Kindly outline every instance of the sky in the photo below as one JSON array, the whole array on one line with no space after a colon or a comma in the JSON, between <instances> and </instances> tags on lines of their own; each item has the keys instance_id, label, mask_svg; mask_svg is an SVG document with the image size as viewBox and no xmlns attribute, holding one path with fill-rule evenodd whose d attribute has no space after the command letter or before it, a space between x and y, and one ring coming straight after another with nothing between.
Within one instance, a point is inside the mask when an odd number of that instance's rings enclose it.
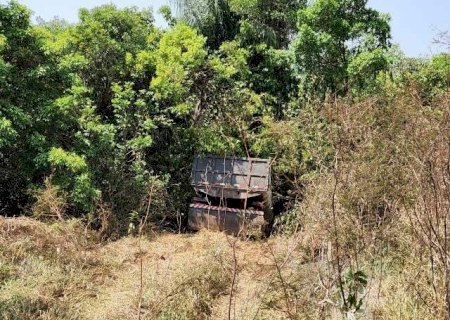
<instances>
[{"instance_id":1,"label":"sky","mask_svg":"<svg viewBox=\"0 0 450 320\"><path fill-rule=\"evenodd\" d=\"M394 43L399 43L401 48L408 56L425 57L435 54L445 49L433 44L433 39L439 31L450 31L450 0L369 0L369 6L374 8L382 12L389 13L391 17L392 34ZM142 8L153 8L157 25L161 26L165 26L164 21L160 15L156 14L159 7L164 4L168 4L169 0L53 0L42 1L38 0L19 0L19 2L25 5L33 11L35 18L39 16L45 20L49 20L56 16L70 22L76 22L79 7L92 8L99 5L112 2L119 7L134 6ZM3 5L8 0L0 0Z\"/></svg>"}]
</instances>

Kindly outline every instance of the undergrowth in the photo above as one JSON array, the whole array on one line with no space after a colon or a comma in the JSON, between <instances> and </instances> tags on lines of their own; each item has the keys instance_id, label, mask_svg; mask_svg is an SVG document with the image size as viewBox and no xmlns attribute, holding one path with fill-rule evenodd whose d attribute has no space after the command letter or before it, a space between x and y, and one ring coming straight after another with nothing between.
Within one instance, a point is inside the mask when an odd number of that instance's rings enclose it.
<instances>
[{"instance_id":1,"label":"undergrowth","mask_svg":"<svg viewBox=\"0 0 450 320\"><path fill-rule=\"evenodd\" d=\"M112 242L105 230L94 231L79 220L61 220L58 214L44 214L46 223L26 218L0 219L0 319L136 319L139 311L142 319L447 319L450 302L450 280L448 212L450 204L449 148L450 100L446 94L426 105L413 90L361 101L331 100L316 110L318 118L327 120L329 126L324 135L333 151L331 160L329 147L322 155L327 158L315 174L303 179L295 205L281 221L280 232L266 240L232 240L221 233L175 234L147 228L139 250L137 237L131 235ZM142 263L142 298L139 304L139 263ZM99 216L108 221L108 207Z\"/></svg>"}]
</instances>

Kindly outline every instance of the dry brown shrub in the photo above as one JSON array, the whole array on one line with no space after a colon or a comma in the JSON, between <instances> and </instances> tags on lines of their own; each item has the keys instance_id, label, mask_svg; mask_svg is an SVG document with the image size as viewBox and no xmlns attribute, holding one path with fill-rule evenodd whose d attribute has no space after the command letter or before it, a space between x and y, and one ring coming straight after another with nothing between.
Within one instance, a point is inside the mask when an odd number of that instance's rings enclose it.
<instances>
[{"instance_id":1,"label":"dry brown shrub","mask_svg":"<svg viewBox=\"0 0 450 320\"><path fill-rule=\"evenodd\" d=\"M309 261L322 263L324 267L316 270L321 282L318 295L328 301L328 315L332 316L334 308L348 314L348 307L344 302L349 293L344 281L346 270L363 270L369 281L362 296L364 312L358 317L374 317L378 319L408 319L445 318L450 317L449 273L449 235L447 227L450 210L450 101L449 96L442 97L430 106L424 106L414 90L407 90L396 94L376 97L356 103L349 100L334 100L323 109L332 125L329 138L335 153L334 165L307 186L304 200L296 207L303 236L302 247Z\"/></svg>"},{"instance_id":2,"label":"dry brown shrub","mask_svg":"<svg viewBox=\"0 0 450 320\"><path fill-rule=\"evenodd\" d=\"M31 208L31 210L34 216L39 219L46 220L58 219L60 221L64 221L65 212L67 207L67 203L66 198L67 196L65 192L61 190L59 186L52 184L51 177L45 179L44 183L44 187L38 190L33 192L33 196L35 197L35 201Z\"/></svg>"},{"instance_id":3,"label":"dry brown shrub","mask_svg":"<svg viewBox=\"0 0 450 320\"><path fill-rule=\"evenodd\" d=\"M429 311L439 318L450 318L450 231L449 226L450 220L450 96L442 98L438 104L427 110L408 128L408 133L411 143L414 147L411 152L410 162L407 167L410 172L410 184L416 191L417 196L413 204L403 211L405 223L411 236L411 246L413 257L411 264L415 266L415 283L410 286Z\"/></svg>"},{"instance_id":4,"label":"dry brown shrub","mask_svg":"<svg viewBox=\"0 0 450 320\"><path fill-rule=\"evenodd\" d=\"M65 262L88 263L86 264L95 263L90 256L86 254L86 250L93 246L93 242L96 238L92 232L86 230L78 220L73 220L62 223L57 223L50 225L28 218L0 218L0 245L3 253L11 259L20 261L26 258L30 255L37 256L53 261Z\"/></svg>"}]
</instances>

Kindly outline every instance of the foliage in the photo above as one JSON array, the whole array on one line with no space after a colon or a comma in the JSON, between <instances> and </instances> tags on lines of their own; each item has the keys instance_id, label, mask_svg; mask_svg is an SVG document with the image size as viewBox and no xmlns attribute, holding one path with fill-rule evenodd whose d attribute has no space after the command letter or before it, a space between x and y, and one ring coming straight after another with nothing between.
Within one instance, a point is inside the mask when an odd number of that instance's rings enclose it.
<instances>
[{"instance_id":1,"label":"foliage","mask_svg":"<svg viewBox=\"0 0 450 320\"><path fill-rule=\"evenodd\" d=\"M239 15L240 19L240 28L238 37L240 38L244 45L249 45L263 43L276 49L286 49L289 45L293 36L297 33L296 22L297 11L306 7L306 0L301 0L230 0L230 5L233 11Z\"/></svg>"},{"instance_id":2,"label":"foliage","mask_svg":"<svg viewBox=\"0 0 450 320\"><path fill-rule=\"evenodd\" d=\"M178 10L178 14L181 20L188 24L197 28L207 39L208 46L213 49L217 49L223 41L233 40L237 33L238 27L238 19L235 13L231 11L230 5L228 0L173 0Z\"/></svg>"},{"instance_id":3,"label":"foliage","mask_svg":"<svg viewBox=\"0 0 450 320\"><path fill-rule=\"evenodd\" d=\"M303 87L314 94L323 93L327 91L345 95L349 90L351 84L355 81L357 86L365 86L368 78L374 80L378 71L386 70L387 64L383 54L389 43L390 33L389 18L375 10L367 7L367 0L317 0L307 7L299 11L298 18L299 35L295 41L294 48L297 62L303 75Z\"/></svg>"},{"instance_id":4,"label":"foliage","mask_svg":"<svg viewBox=\"0 0 450 320\"><path fill-rule=\"evenodd\" d=\"M47 52L44 48L44 40L41 36L30 24L30 10L14 1L4 5L0 4L0 85L0 160L2 164L0 168L0 207L4 210L16 210L27 201L26 190L28 183L35 181L40 176L42 172L36 164L36 152L45 147L46 143L43 133L47 130L45 108L54 99L61 95L67 81L65 75L58 72L57 57Z\"/></svg>"},{"instance_id":5,"label":"foliage","mask_svg":"<svg viewBox=\"0 0 450 320\"><path fill-rule=\"evenodd\" d=\"M414 86L424 103L433 104L448 88L448 54L438 55L429 60L406 59L398 48L389 44L390 30L388 17L367 6L367 1L317 0L313 2L252 0L206 1L177 1L177 16L173 17L169 7L160 8L170 26L164 30L155 27L151 11L132 7L120 9L111 4L89 10L81 8L78 23L70 24L58 19L31 25L29 10L15 1L1 6L0 61L0 111L1 209L12 215L35 204L34 193L55 190L64 197L64 217L75 216L100 221L119 232L126 232L130 224L137 223L144 213L144 204L150 185L160 184L163 197L157 206L165 212L153 216L159 221L172 223L186 212L192 193L189 183L190 167L194 153L273 158L274 210L278 213L294 212L295 204L303 199L306 185L331 166L335 151L330 132L334 118L324 113L324 105L331 104L334 96L350 94L349 104L382 91L389 100L406 87ZM379 199L387 192L396 194L402 176L389 166L389 157L376 159L387 145L364 145L366 158L356 159L361 165L369 160L383 168L392 181L383 183L375 178L357 192L364 197L366 211L383 206ZM393 109L387 107L375 114L381 128L395 140L395 135L389 130L391 122L379 114L394 116ZM353 210L363 205L352 196L347 196L345 205ZM347 134L358 128L355 121L348 124ZM367 171L355 170L355 177L362 180ZM278 221L294 221L290 215ZM362 113L358 121L369 121ZM45 182L51 176L51 189Z\"/></svg>"},{"instance_id":6,"label":"foliage","mask_svg":"<svg viewBox=\"0 0 450 320\"><path fill-rule=\"evenodd\" d=\"M349 309L348 313L355 313L360 311L363 303L364 291L367 284L367 276L364 272L359 270L355 272L350 268L345 275L344 280L345 285L348 291L347 296L345 300L347 305L346 307Z\"/></svg>"},{"instance_id":7,"label":"foliage","mask_svg":"<svg viewBox=\"0 0 450 320\"><path fill-rule=\"evenodd\" d=\"M172 27L176 24L177 19L173 17L172 12L172 11L169 5L164 5L159 8L158 13L160 13L171 28Z\"/></svg>"},{"instance_id":8,"label":"foliage","mask_svg":"<svg viewBox=\"0 0 450 320\"><path fill-rule=\"evenodd\" d=\"M239 243L224 237L225 248L211 245L211 237L184 235L185 245L171 234L163 243L146 243L150 253L139 252L140 261L152 260L158 268L147 268L155 285L142 292L143 316L210 318L223 312L212 307L227 294L231 295L229 311L240 303L232 294L244 296L244 290L229 291L230 275L247 278L258 291L242 309L249 318L328 318L339 312L349 318L449 318L450 299L448 215L449 207L449 117L450 57L448 52L422 59L407 57L390 40L389 17L371 8L366 0L188 0L178 1L176 18L167 6L160 9L168 23L168 29L156 28L151 11L132 7L120 9L111 4L79 11L79 21L73 25L59 19L32 25L30 10L14 1L0 5L0 215L30 214L53 223L48 225L21 218L16 228L10 228L9 219L0 220L0 318L69 318L83 308L79 305L84 298L99 294L97 281L135 289L135 279L121 278L132 273L116 272L104 259L93 259L89 241L93 228L101 241L131 233L149 217L148 229L163 228L182 230L193 193L189 177L194 154L271 158L273 210L277 217L273 230L281 234L294 233L287 245L282 237L265 241L259 249L244 256L242 265L230 264L226 243L236 252L260 243ZM135 238L126 236L121 243L104 246L97 255L116 261L118 266L132 267L137 256L130 249ZM123 306L124 314L113 313L116 318L134 317L135 305ZM168 277L161 283L159 266L166 266ZM192 254L196 248L209 248L207 254ZM65 307L66 299L74 302L76 311ZM117 246L124 246L120 258L115 257ZM174 266L171 254L183 256ZM93 300L89 298L83 307L90 307ZM248 267L251 258L257 267Z\"/></svg>"},{"instance_id":9,"label":"foliage","mask_svg":"<svg viewBox=\"0 0 450 320\"><path fill-rule=\"evenodd\" d=\"M426 62L419 71L412 76L413 81L415 81L418 86L419 93L424 101L426 103L430 103L432 99L441 95L447 91L450 84L450 54L444 53L432 57L431 60Z\"/></svg>"},{"instance_id":10,"label":"foliage","mask_svg":"<svg viewBox=\"0 0 450 320\"><path fill-rule=\"evenodd\" d=\"M205 41L204 37L197 35L196 31L189 27L180 23L167 33L163 35L160 41L158 49L155 54L156 56L156 75L151 82L151 87L155 90L156 98L163 101L168 100L174 104L179 105L175 107L175 112L184 113L186 106L181 102L185 100L186 95L189 91L189 84L191 79L190 74L201 65L206 57L206 50L204 49Z\"/></svg>"}]
</instances>

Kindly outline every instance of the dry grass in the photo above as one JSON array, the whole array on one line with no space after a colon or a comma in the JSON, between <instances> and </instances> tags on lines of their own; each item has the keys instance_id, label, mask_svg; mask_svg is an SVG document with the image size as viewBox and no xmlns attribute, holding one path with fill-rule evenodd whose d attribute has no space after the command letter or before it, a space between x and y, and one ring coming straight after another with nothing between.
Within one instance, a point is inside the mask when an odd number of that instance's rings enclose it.
<instances>
[{"instance_id":1,"label":"dry grass","mask_svg":"<svg viewBox=\"0 0 450 320\"><path fill-rule=\"evenodd\" d=\"M167 234L157 235L143 242L144 254L144 284L143 319L226 319L228 314L230 285L233 267L231 247L226 235L204 231L194 235L181 235ZM275 270L273 259L265 243L238 241L236 246L237 260L237 285L235 289L232 310L232 319L242 319L285 318L285 310L267 310L267 303L275 282L273 277ZM136 319L137 302L137 294L139 290L137 244L135 238L127 238L105 246L102 250L102 254L121 266L117 271L113 280L100 288L97 300L88 302L82 317L92 319ZM276 244L272 244L278 252L285 252L288 248L288 241L279 239Z\"/></svg>"},{"instance_id":2,"label":"dry grass","mask_svg":"<svg viewBox=\"0 0 450 320\"><path fill-rule=\"evenodd\" d=\"M341 319L336 292L331 281L329 266L326 262L327 252L322 250L324 242L319 239L325 236L318 226L310 232L302 232L290 237L275 237L265 241L236 241L236 266L233 265L232 241L224 234L205 231L195 234L153 234L142 239L144 292L141 319L228 319L228 312L231 310L231 319ZM86 232L78 222L74 221L49 225L26 218L0 219L0 319L125 319L137 319L139 289L140 283L138 238L126 237L114 242L97 244L95 235ZM433 315L420 303L408 287L414 275L400 270L394 260L406 259L392 254L384 265L393 267L382 272L374 270L368 285L363 312L357 315L357 319L432 319ZM234 268L237 272L231 308L229 304L231 280ZM321 211L319 199L312 197L304 204ZM362 263L361 268L370 267ZM405 251L397 248L396 252Z\"/></svg>"},{"instance_id":3,"label":"dry grass","mask_svg":"<svg viewBox=\"0 0 450 320\"><path fill-rule=\"evenodd\" d=\"M303 265L307 260L298 237L278 237L262 242L236 240L236 265L234 265L230 238L223 234L205 231L195 234L153 234L142 239L144 292L141 319L227 319L229 310L232 319L295 319L314 318L317 314L319 298L313 293L318 281L315 264ZM95 243L95 235L86 232L78 222L74 221L49 225L32 219L21 218L17 219L0 219L0 246L1 250L0 277L0 319L137 319L139 284L139 251L136 237L123 238L118 241L99 245ZM233 270L236 270L236 281L230 306L230 289Z\"/></svg>"},{"instance_id":4,"label":"dry grass","mask_svg":"<svg viewBox=\"0 0 450 320\"><path fill-rule=\"evenodd\" d=\"M27 218L8 219L0 218L0 318L5 319L78 319L75 307L78 301L82 300L94 289L90 276L95 270L105 268L101 261L94 253L93 238L91 234L84 232L77 221L49 225Z\"/></svg>"},{"instance_id":5,"label":"dry grass","mask_svg":"<svg viewBox=\"0 0 450 320\"><path fill-rule=\"evenodd\" d=\"M47 224L26 218L10 219L0 218L0 319L136 319L139 287L139 252L136 238L130 237L101 245L95 244L95 235L85 231L77 221ZM144 286L142 319L225 319L228 313L230 285L233 269L233 263L230 242L225 234L206 232L195 234L154 234L143 239ZM267 243L240 241L236 242L237 278L232 307L232 319L262 319L269 318L282 319L286 317L286 303L274 301L281 299L275 292L279 287L274 259L284 263L283 270L297 268L295 247L289 239L277 238ZM286 263L281 261L289 251L291 256Z\"/></svg>"}]
</instances>

